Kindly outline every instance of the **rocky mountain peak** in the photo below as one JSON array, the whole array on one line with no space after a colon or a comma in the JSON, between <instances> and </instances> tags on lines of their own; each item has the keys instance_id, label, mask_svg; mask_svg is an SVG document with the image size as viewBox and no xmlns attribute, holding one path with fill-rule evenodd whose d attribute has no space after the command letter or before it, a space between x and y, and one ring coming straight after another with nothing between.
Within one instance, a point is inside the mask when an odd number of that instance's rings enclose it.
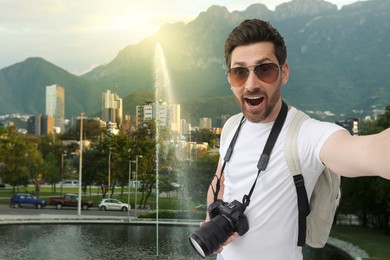
<instances>
[{"instance_id":1,"label":"rocky mountain peak","mask_svg":"<svg viewBox=\"0 0 390 260\"><path fill-rule=\"evenodd\" d=\"M275 15L276 19L281 20L287 19L292 17L305 16L313 16L326 13L337 12L338 10L337 6L329 2L322 0L294 0L289 2L281 4L275 8Z\"/></svg>"}]
</instances>

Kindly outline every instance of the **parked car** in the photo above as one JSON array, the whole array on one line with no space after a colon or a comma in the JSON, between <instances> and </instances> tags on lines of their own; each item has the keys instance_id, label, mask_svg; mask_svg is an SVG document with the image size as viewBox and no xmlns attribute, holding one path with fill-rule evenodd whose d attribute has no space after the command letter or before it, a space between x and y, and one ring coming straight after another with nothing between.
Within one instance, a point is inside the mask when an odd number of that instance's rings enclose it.
<instances>
[{"instance_id":1,"label":"parked car","mask_svg":"<svg viewBox=\"0 0 390 260\"><path fill-rule=\"evenodd\" d=\"M114 210L127 211L132 207L128 205L130 204L124 203L116 199L104 199L102 200L101 200L98 206L99 210L104 210L102 211L109 210Z\"/></svg>"},{"instance_id":2,"label":"parked car","mask_svg":"<svg viewBox=\"0 0 390 260\"><path fill-rule=\"evenodd\" d=\"M54 205L59 210L63 208L64 207L78 207L78 195L76 194L65 194L64 196L60 197L50 197L49 200L49 205ZM84 210L88 210L93 204L92 200L82 199L81 202L81 208Z\"/></svg>"},{"instance_id":3,"label":"parked car","mask_svg":"<svg viewBox=\"0 0 390 260\"><path fill-rule=\"evenodd\" d=\"M73 187L77 187L78 185L78 180L66 180L61 183L60 184L60 185L70 187L68 186Z\"/></svg>"},{"instance_id":4,"label":"parked car","mask_svg":"<svg viewBox=\"0 0 390 260\"><path fill-rule=\"evenodd\" d=\"M31 195L31 194L26 193L24 194L17 194L12 197L10 201L10 207L16 208L21 207L27 206L32 207L36 207L34 208L40 209L46 206L46 204L45 200L38 199Z\"/></svg>"},{"instance_id":5,"label":"parked car","mask_svg":"<svg viewBox=\"0 0 390 260\"><path fill-rule=\"evenodd\" d=\"M202 204L200 205L199 205L195 207L194 206L194 211L206 211L207 209L207 205Z\"/></svg>"}]
</instances>

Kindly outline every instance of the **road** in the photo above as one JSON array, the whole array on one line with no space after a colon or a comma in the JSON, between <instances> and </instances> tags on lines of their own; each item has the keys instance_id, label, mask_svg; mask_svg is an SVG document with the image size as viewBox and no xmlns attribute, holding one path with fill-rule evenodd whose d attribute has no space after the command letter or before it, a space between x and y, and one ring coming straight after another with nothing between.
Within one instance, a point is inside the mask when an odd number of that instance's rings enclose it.
<instances>
[{"instance_id":1,"label":"road","mask_svg":"<svg viewBox=\"0 0 390 260\"><path fill-rule=\"evenodd\" d=\"M77 208L65 208L58 210L53 206L47 206L41 209L36 209L31 207L15 208L11 208L7 205L2 204L0 207L0 215L14 215L31 216L44 214L63 215L77 215L78 211ZM128 213L120 211L100 211L97 207L93 207L88 210L81 210L81 215L92 216L121 216L126 217ZM129 215L131 216L135 216L135 210L130 210ZM142 214L145 210L137 210L137 215Z\"/></svg>"}]
</instances>

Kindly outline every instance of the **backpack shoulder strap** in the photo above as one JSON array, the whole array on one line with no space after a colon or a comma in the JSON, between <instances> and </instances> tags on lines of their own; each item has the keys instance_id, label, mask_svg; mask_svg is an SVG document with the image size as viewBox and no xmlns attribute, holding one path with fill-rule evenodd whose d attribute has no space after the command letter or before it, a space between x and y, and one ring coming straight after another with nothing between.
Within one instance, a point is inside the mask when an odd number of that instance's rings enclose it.
<instances>
[{"instance_id":1,"label":"backpack shoulder strap","mask_svg":"<svg viewBox=\"0 0 390 260\"><path fill-rule=\"evenodd\" d=\"M293 176L295 186L296 186L297 195L298 211L298 240L297 245L303 247L306 243L306 227L307 217L310 212L310 208L307 194L306 189L304 183L304 179L301 173L300 162L298 150L298 138L299 130L303 122L309 118L304 112L298 110L293 119L289 127L285 143L285 155L286 161L291 172Z\"/></svg>"},{"instance_id":2,"label":"backpack shoulder strap","mask_svg":"<svg viewBox=\"0 0 390 260\"><path fill-rule=\"evenodd\" d=\"M289 168L293 176L301 174L300 162L299 158L298 147L297 142L298 144L298 138L299 130L302 124L305 120L309 119L309 116L303 112L299 110L298 109L296 114L295 114L290 126L289 127L287 134L285 146L285 157Z\"/></svg>"}]
</instances>

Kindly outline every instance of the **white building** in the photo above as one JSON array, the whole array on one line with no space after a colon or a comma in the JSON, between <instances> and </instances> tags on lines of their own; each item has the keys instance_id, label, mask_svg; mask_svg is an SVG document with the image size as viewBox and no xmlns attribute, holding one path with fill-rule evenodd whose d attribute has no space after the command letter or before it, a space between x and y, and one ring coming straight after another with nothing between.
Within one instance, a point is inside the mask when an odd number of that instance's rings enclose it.
<instances>
[{"instance_id":1,"label":"white building","mask_svg":"<svg viewBox=\"0 0 390 260\"><path fill-rule=\"evenodd\" d=\"M145 121L153 119L158 119L158 125L169 128L173 132L181 133L181 109L179 104L169 105L165 103L161 103L157 104L154 102L149 102L144 105L140 105L136 107L136 123L137 127L141 126Z\"/></svg>"},{"instance_id":2,"label":"white building","mask_svg":"<svg viewBox=\"0 0 390 260\"><path fill-rule=\"evenodd\" d=\"M46 115L50 116L52 117L54 122L54 126L56 129L60 129L60 131L64 131L64 113L65 107L64 88L60 86L57 84L53 85L51 85L46 87Z\"/></svg>"},{"instance_id":3,"label":"white building","mask_svg":"<svg viewBox=\"0 0 390 260\"><path fill-rule=\"evenodd\" d=\"M199 128L202 129L211 129L212 127L212 120L213 119L209 118L203 117L205 118L200 118L199 121Z\"/></svg>"},{"instance_id":4,"label":"white building","mask_svg":"<svg viewBox=\"0 0 390 260\"><path fill-rule=\"evenodd\" d=\"M115 124L119 127L122 123L123 113L123 103L122 98L120 98L116 93L112 93L110 92L112 91L108 90L102 94L102 120L106 122L117 123Z\"/></svg>"}]
</instances>

